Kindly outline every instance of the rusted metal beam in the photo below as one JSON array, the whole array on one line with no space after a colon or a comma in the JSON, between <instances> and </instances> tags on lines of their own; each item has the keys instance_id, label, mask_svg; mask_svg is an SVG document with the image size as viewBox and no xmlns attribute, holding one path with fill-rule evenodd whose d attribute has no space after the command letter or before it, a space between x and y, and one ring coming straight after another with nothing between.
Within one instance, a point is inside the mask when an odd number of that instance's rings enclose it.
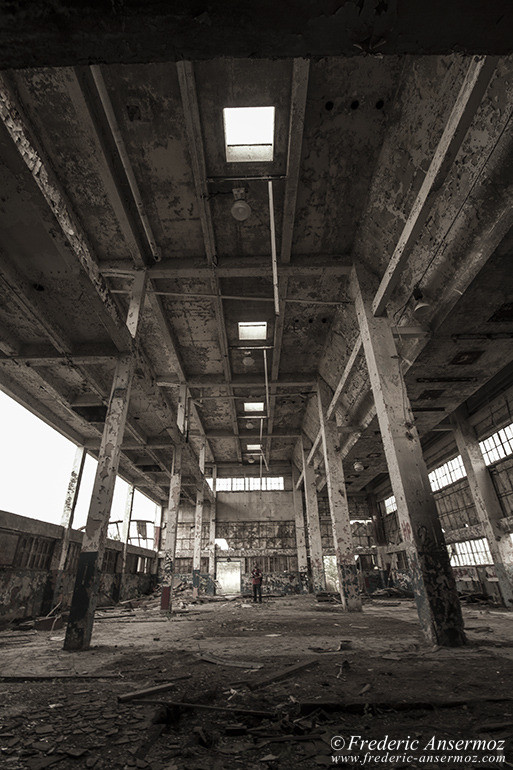
<instances>
[{"instance_id":1,"label":"rusted metal beam","mask_svg":"<svg viewBox=\"0 0 513 770\"><path fill-rule=\"evenodd\" d=\"M400 279L403 268L426 222L436 193L442 184L454 161L496 68L497 59L492 57L473 57L470 63L456 100L423 182L374 298L372 308L374 315L382 315L391 296Z\"/></svg>"},{"instance_id":2,"label":"rusted metal beam","mask_svg":"<svg viewBox=\"0 0 513 770\"><path fill-rule=\"evenodd\" d=\"M327 411L332 398L332 393L325 382L319 377L317 398L321 435L322 449L324 457L327 488L338 577L340 594L343 610L353 612L362 610L362 604L360 595L357 570L354 557L355 551L353 542L349 508L342 462L340 455L340 440L335 422L327 418Z\"/></svg>"},{"instance_id":3,"label":"rusted metal beam","mask_svg":"<svg viewBox=\"0 0 513 770\"><path fill-rule=\"evenodd\" d=\"M189 389L217 389L227 387L246 389L265 388L265 383L263 379L257 380L253 377L249 377L245 375L233 375L231 380L227 383L222 375L206 375L202 377L189 378L185 383ZM313 387L316 383L316 378L313 374L304 376L298 375L291 375L286 379L270 381L269 385L279 388L302 387ZM175 388L183 384L178 378L171 378L163 376L159 376L156 382L158 387L162 387Z\"/></svg>"}]
</instances>

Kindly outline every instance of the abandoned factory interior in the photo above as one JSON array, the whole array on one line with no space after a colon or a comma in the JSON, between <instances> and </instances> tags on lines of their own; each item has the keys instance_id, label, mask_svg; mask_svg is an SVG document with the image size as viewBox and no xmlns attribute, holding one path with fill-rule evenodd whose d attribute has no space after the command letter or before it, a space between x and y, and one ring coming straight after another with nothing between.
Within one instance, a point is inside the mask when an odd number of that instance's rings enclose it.
<instances>
[{"instance_id":1,"label":"abandoned factory interior","mask_svg":"<svg viewBox=\"0 0 513 770\"><path fill-rule=\"evenodd\" d=\"M66 3L2 3L0 34L0 766L14 770L149 768L153 770L302 769L351 763L383 768L513 767L513 7L503 2L406 3L369 0L307 2Z\"/></svg>"}]
</instances>

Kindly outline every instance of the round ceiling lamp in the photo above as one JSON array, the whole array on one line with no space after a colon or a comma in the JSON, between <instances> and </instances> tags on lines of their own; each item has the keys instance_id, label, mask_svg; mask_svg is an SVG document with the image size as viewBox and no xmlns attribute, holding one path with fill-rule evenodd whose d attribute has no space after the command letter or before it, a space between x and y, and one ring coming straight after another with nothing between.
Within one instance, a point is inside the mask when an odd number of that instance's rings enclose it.
<instances>
[{"instance_id":1,"label":"round ceiling lamp","mask_svg":"<svg viewBox=\"0 0 513 770\"><path fill-rule=\"evenodd\" d=\"M249 422L246 422L245 426L247 430L252 430L254 426L254 425L251 421L247 421Z\"/></svg>"},{"instance_id":2,"label":"round ceiling lamp","mask_svg":"<svg viewBox=\"0 0 513 770\"><path fill-rule=\"evenodd\" d=\"M235 220L240 221L244 221L248 219L251 213L251 208L245 201L241 200L237 200L231 207L231 213Z\"/></svg>"},{"instance_id":3,"label":"round ceiling lamp","mask_svg":"<svg viewBox=\"0 0 513 770\"><path fill-rule=\"evenodd\" d=\"M231 208L231 213L234 219L241 222L247 220L251 213L251 209L247 202L244 200L246 191L245 188L234 188L232 191L235 201Z\"/></svg>"},{"instance_id":4,"label":"round ceiling lamp","mask_svg":"<svg viewBox=\"0 0 513 770\"><path fill-rule=\"evenodd\" d=\"M364 466L362 462L358 460L354 462L353 467L355 472L361 472L364 470Z\"/></svg>"},{"instance_id":5,"label":"round ceiling lamp","mask_svg":"<svg viewBox=\"0 0 513 770\"><path fill-rule=\"evenodd\" d=\"M242 358L242 363L244 367L250 367L254 365L254 360L251 355L247 354Z\"/></svg>"}]
</instances>

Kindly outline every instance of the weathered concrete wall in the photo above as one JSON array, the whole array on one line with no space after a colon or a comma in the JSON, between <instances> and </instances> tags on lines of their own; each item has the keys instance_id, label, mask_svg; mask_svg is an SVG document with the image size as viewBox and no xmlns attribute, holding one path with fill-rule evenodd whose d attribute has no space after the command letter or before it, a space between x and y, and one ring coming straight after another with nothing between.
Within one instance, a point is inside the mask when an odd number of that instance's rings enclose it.
<instances>
[{"instance_id":1,"label":"weathered concrete wall","mask_svg":"<svg viewBox=\"0 0 513 770\"><path fill-rule=\"evenodd\" d=\"M294 512L292 491L283 491L257 492L247 492L217 493L217 522L246 521L293 521L295 516Z\"/></svg>"},{"instance_id":2,"label":"weathered concrete wall","mask_svg":"<svg viewBox=\"0 0 513 770\"><path fill-rule=\"evenodd\" d=\"M11 620L32 617L48 613L56 599L57 583L60 579L59 599L64 610L69 607L74 586L76 565L82 539L82 532L72 530L67 563L63 574L59 575L55 565L55 556L58 551L63 534L63 527L0 511L0 621L7 622ZM123 580L120 574L122 543L108 539L103 573L101 577L99 605L104 605L150 592L156 583L156 575L152 574L155 554L150 550L132 546L128 547L128 571ZM145 571L136 571L141 566Z\"/></svg>"}]
</instances>

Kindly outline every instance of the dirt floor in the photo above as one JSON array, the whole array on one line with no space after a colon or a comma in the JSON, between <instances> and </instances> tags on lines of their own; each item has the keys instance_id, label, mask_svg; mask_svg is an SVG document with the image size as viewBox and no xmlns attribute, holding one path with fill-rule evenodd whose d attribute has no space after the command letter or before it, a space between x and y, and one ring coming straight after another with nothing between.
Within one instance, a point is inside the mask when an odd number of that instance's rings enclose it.
<instances>
[{"instance_id":1,"label":"dirt floor","mask_svg":"<svg viewBox=\"0 0 513 770\"><path fill-rule=\"evenodd\" d=\"M230 768L305 768L360 765L368 767L433 768L513 767L513 613L473 605L463 609L469 643L464 649L433 648L423 644L412 600L371 600L360 614L344 614L338 604L318 603L313 595L267 599L259 606L238 598L189 604L170 619L160 615L158 597L143 599L136 607L98 611L91 650L77 654L62 651L64 631L6 630L0 633L0 767L15 770L83 768L149 768L156 770L224 770ZM171 688L120 704L117 696L171 682ZM285 669L302 664L306 667L291 672ZM265 681L281 673L280 680Z\"/></svg>"}]
</instances>

